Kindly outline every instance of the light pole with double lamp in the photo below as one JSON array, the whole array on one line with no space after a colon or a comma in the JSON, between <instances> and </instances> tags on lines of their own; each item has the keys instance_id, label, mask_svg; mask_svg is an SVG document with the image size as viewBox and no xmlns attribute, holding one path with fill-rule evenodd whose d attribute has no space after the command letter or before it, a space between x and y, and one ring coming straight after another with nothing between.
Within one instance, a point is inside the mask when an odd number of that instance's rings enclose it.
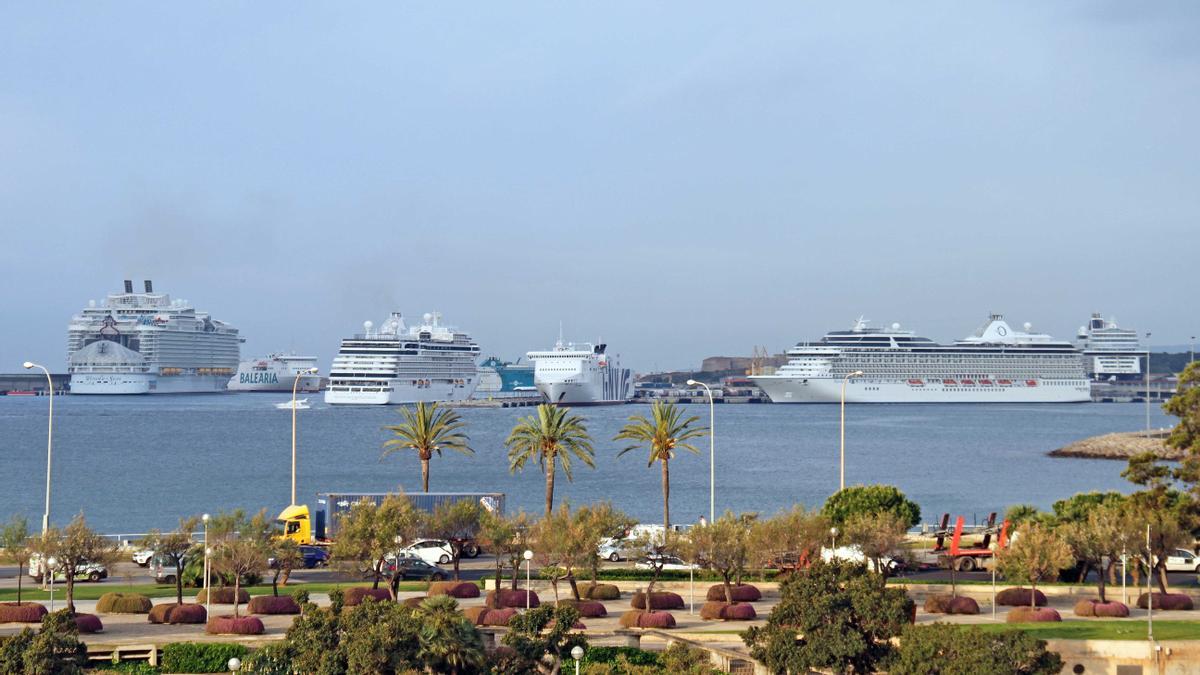
<instances>
[{"instance_id":1,"label":"light pole with double lamp","mask_svg":"<svg viewBox=\"0 0 1200 675\"><path fill-rule=\"evenodd\" d=\"M293 385L291 406L292 418L291 441L292 458L291 473L291 505L296 505L296 492L297 460L296 442L297 432L297 407L296 398L298 385L304 375L312 375L318 372L318 368L312 367L300 371L296 374Z\"/></svg>"},{"instance_id":2,"label":"light pole with double lamp","mask_svg":"<svg viewBox=\"0 0 1200 675\"><path fill-rule=\"evenodd\" d=\"M845 490L845 412L846 390L849 379L856 377L860 377L864 375L863 371L859 370L847 374L843 380L841 388L840 417L840 472L839 491Z\"/></svg>"},{"instance_id":3,"label":"light pole with double lamp","mask_svg":"<svg viewBox=\"0 0 1200 675\"><path fill-rule=\"evenodd\" d=\"M43 536L47 533L49 522L51 486L52 442L53 422L53 406L54 394L52 378L47 368L39 364L27 361L22 364L25 369L37 368L43 371L47 379L49 398L49 411L47 441L47 457L45 503L42 525L42 532Z\"/></svg>"},{"instance_id":4,"label":"light pole with double lamp","mask_svg":"<svg viewBox=\"0 0 1200 675\"><path fill-rule=\"evenodd\" d=\"M715 522L715 409L713 395L711 389L707 384L689 378L686 383L690 386L702 386L705 390L709 401L710 413L710 425L709 429L710 443L710 507L709 522Z\"/></svg>"}]
</instances>

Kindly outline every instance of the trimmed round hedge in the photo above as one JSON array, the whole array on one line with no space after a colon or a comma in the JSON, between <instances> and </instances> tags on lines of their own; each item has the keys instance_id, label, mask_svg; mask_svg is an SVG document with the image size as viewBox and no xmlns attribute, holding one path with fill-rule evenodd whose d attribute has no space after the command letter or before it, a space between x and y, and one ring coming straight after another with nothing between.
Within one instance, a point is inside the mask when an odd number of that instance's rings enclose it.
<instances>
[{"instance_id":1,"label":"trimmed round hedge","mask_svg":"<svg viewBox=\"0 0 1200 675\"><path fill-rule=\"evenodd\" d=\"M483 625L482 620L486 612L490 609L483 606L473 606L463 610L463 615L475 625Z\"/></svg>"},{"instance_id":2,"label":"trimmed round hedge","mask_svg":"<svg viewBox=\"0 0 1200 675\"><path fill-rule=\"evenodd\" d=\"M680 595L672 592L655 592L651 594L649 609L653 610L666 609L681 609L685 607L685 603ZM640 590L632 595L631 606L635 609L643 610L647 609L645 593Z\"/></svg>"},{"instance_id":3,"label":"trimmed round hedge","mask_svg":"<svg viewBox=\"0 0 1200 675\"><path fill-rule=\"evenodd\" d=\"M1030 594L1033 593L1034 604L1039 607L1044 607L1047 603L1046 596L1040 591L1036 591L1026 588L1008 588L1001 591L996 594L996 604L1002 606L1027 606L1031 605L1031 599Z\"/></svg>"},{"instance_id":4,"label":"trimmed round hedge","mask_svg":"<svg viewBox=\"0 0 1200 675\"><path fill-rule=\"evenodd\" d=\"M1010 610L1006 618L1006 623L1049 622L1059 622L1062 620L1059 612L1054 609L1045 607L1040 607L1018 606Z\"/></svg>"},{"instance_id":5,"label":"trimmed round hedge","mask_svg":"<svg viewBox=\"0 0 1200 675\"><path fill-rule=\"evenodd\" d=\"M9 602L0 603L0 623L39 623L49 611L43 605L27 601L20 604Z\"/></svg>"},{"instance_id":6,"label":"trimmed round hedge","mask_svg":"<svg viewBox=\"0 0 1200 675\"><path fill-rule=\"evenodd\" d=\"M247 611L252 614L273 615L292 615L300 613L300 607L291 596L255 596L248 602Z\"/></svg>"},{"instance_id":7,"label":"trimmed round hedge","mask_svg":"<svg viewBox=\"0 0 1200 675\"><path fill-rule=\"evenodd\" d=\"M507 589L502 589L498 591L489 591L486 597L485 604L490 607L497 608L526 608L526 594L528 593L529 608L535 608L540 606L540 602L536 592L519 589L515 590Z\"/></svg>"},{"instance_id":8,"label":"trimmed round hedge","mask_svg":"<svg viewBox=\"0 0 1200 675\"><path fill-rule=\"evenodd\" d=\"M606 616L607 612L604 604L598 601L585 600L563 599L555 603L559 606L572 606L577 610L582 618L593 618Z\"/></svg>"},{"instance_id":9,"label":"trimmed round hedge","mask_svg":"<svg viewBox=\"0 0 1200 675\"><path fill-rule=\"evenodd\" d=\"M1150 594L1144 593L1140 595L1137 601L1137 606L1142 609L1148 609L1150 596L1153 596L1153 608L1157 610L1179 610L1186 611L1195 609L1190 595L1170 593L1164 594L1157 592Z\"/></svg>"},{"instance_id":10,"label":"trimmed round hedge","mask_svg":"<svg viewBox=\"0 0 1200 675\"><path fill-rule=\"evenodd\" d=\"M581 592L581 596L586 599L595 600L615 600L620 598L621 594L619 589L616 585L608 584L595 584L597 585L585 587Z\"/></svg>"},{"instance_id":11,"label":"trimmed round hedge","mask_svg":"<svg viewBox=\"0 0 1200 675\"><path fill-rule=\"evenodd\" d=\"M207 622L206 630L207 634L222 635L261 635L266 630L260 618L252 616L242 616L236 617L224 615L214 617Z\"/></svg>"},{"instance_id":12,"label":"trimmed round hedge","mask_svg":"<svg viewBox=\"0 0 1200 675\"><path fill-rule=\"evenodd\" d=\"M674 628L676 624L673 616L670 612L650 611L648 612L635 609L624 613L619 620L620 625L627 628Z\"/></svg>"},{"instance_id":13,"label":"trimmed round hedge","mask_svg":"<svg viewBox=\"0 0 1200 675\"><path fill-rule=\"evenodd\" d=\"M103 614L148 614L153 606L152 600L143 594L111 592L101 596L97 602L96 611Z\"/></svg>"},{"instance_id":14,"label":"trimmed round hedge","mask_svg":"<svg viewBox=\"0 0 1200 675\"><path fill-rule=\"evenodd\" d=\"M201 604L181 604L170 603L154 605L148 615L149 622L157 624L201 624L206 623L207 616L205 607Z\"/></svg>"},{"instance_id":15,"label":"trimmed round hedge","mask_svg":"<svg viewBox=\"0 0 1200 675\"><path fill-rule=\"evenodd\" d=\"M73 617L79 633L86 634L91 634L103 631L103 625L101 619L94 614L76 613Z\"/></svg>"},{"instance_id":16,"label":"trimmed round hedge","mask_svg":"<svg viewBox=\"0 0 1200 675\"><path fill-rule=\"evenodd\" d=\"M517 610L513 608L493 609L486 609L479 620L481 622L477 625L492 626L507 626L512 618L518 614Z\"/></svg>"},{"instance_id":17,"label":"trimmed round hedge","mask_svg":"<svg viewBox=\"0 0 1200 675\"><path fill-rule=\"evenodd\" d=\"M442 582L434 582L429 585L428 596L443 595L448 595L452 597L460 599L467 598L477 598L481 595L479 586L475 583L459 581L446 581Z\"/></svg>"},{"instance_id":18,"label":"trimmed round hedge","mask_svg":"<svg viewBox=\"0 0 1200 675\"><path fill-rule=\"evenodd\" d=\"M942 614L955 614L972 615L979 614L979 607L977 602L970 597L942 595L935 595L927 598L924 604L924 609L927 613Z\"/></svg>"},{"instance_id":19,"label":"trimmed round hedge","mask_svg":"<svg viewBox=\"0 0 1200 675\"><path fill-rule=\"evenodd\" d=\"M762 597L761 591L755 586L748 584L730 585L730 593L734 602L752 602L760 600ZM726 601L724 584L717 584L712 586L707 590L706 597L706 601L711 601L722 602Z\"/></svg>"},{"instance_id":20,"label":"trimmed round hedge","mask_svg":"<svg viewBox=\"0 0 1200 675\"><path fill-rule=\"evenodd\" d=\"M235 596L233 587L213 587L215 588L201 589L196 596L196 604L203 604L209 602L212 604L234 604ZM249 602L250 596L247 590L239 588L237 594L237 603L244 604ZM211 600L207 600L210 596Z\"/></svg>"},{"instance_id":21,"label":"trimmed round hedge","mask_svg":"<svg viewBox=\"0 0 1200 675\"><path fill-rule=\"evenodd\" d=\"M752 605L745 603L737 603L731 604L721 601L709 601L702 606L700 614L701 618L707 620L746 621L755 619L757 615Z\"/></svg>"},{"instance_id":22,"label":"trimmed round hedge","mask_svg":"<svg viewBox=\"0 0 1200 675\"><path fill-rule=\"evenodd\" d=\"M1097 600L1085 599L1075 603L1074 610L1075 615L1085 617L1097 617L1120 618L1129 617L1129 608L1124 604L1118 601L1102 602Z\"/></svg>"},{"instance_id":23,"label":"trimmed round hedge","mask_svg":"<svg viewBox=\"0 0 1200 675\"><path fill-rule=\"evenodd\" d=\"M387 601L391 600L390 592L385 588L357 587L346 588L343 597L345 606L355 606L361 604L365 598L370 597L379 601Z\"/></svg>"}]
</instances>

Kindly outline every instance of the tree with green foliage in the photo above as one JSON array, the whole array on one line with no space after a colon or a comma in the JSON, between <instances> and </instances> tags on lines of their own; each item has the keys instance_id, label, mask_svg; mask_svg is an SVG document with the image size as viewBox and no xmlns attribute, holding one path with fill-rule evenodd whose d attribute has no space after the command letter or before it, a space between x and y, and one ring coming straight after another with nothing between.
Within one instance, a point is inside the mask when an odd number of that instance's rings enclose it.
<instances>
[{"instance_id":1,"label":"tree with green foliage","mask_svg":"<svg viewBox=\"0 0 1200 675\"><path fill-rule=\"evenodd\" d=\"M1190 458L1195 459L1200 458L1200 360L1188 365L1179 376L1176 393L1163 405L1164 411L1180 420L1166 440L1167 445L1182 450L1188 451Z\"/></svg>"},{"instance_id":2,"label":"tree with green foliage","mask_svg":"<svg viewBox=\"0 0 1200 675\"><path fill-rule=\"evenodd\" d=\"M750 534L751 538L750 550L755 564L761 569L771 567L795 569L818 557L820 550L829 537L830 521L819 512L809 511L799 504L790 508L782 511L771 517L756 520Z\"/></svg>"},{"instance_id":3,"label":"tree with green foliage","mask_svg":"<svg viewBox=\"0 0 1200 675\"><path fill-rule=\"evenodd\" d=\"M536 461L545 474L545 516L552 514L556 469L560 465L569 482L573 480L572 467L572 456L591 468L595 468L592 442L583 418L570 412L568 408L544 404L538 406L536 414L521 419L507 437L505 444L509 451L510 472L521 470L526 464Z\"/></svg>"},{"instance_id":4,"label":"tree with green foliage","mask_svg":"<svg viewBox=\"0 0 1200 675\"><path fill-rule=\"evenodd\" d=\"M470 440L464 430L466 425L457 412L436 402L429 404L418 402L415 407L401 407L400 412L404 419L403 423L384 427L395 436L385 442L382 459L395 452L413 449L420 461L423 491L428 493L430 462L435 453L440 456L444 448L468 455L475 454L468 444Z\"/></svg>"},{"instance_id":5,"label":"tree with green foliage","mask_svg":"<svg viewBox=\"0 0 1200 675\"><path fill-rule=\"evenodd\" d=\"M1152 451L1132 456L1121 476L1144 489L1129 495L1127 499L1144 526L1149 525L1149 550L1143 559L1152 561L1148 566L1151 574L1156 573L1157 582L1161 592L1166 593L1168 584L1166 561L1178 547L1183 545L1191 539L1190 531L1196 523L1197 503L1192 497L1173 488L1177 476L1174 470L1161 462ZM1145 538L1141 546L1145 549Z\"/></svg>"},{"instance_id":6,"label":"tree with green foliage","mask_svg":"<svg viewBox=\"0 0 1200 675\"><path fill-rule=\"evenodd\" d=\"M982 673L1002 673L1008 675L1056 675L1062 671L1064 664L1059 654L1046 650L1047 643L1019 630L986 632L976 627L940 623L909 627L904 630L895 658L890 661L887 669L890 675L974 675Z\"/></svg>"},{"instance_id":7,"label":"tree with green foliage","mask_svg":"<svg viewBox=\"0 0 1200 675\"><path fill-rule=\"evenodd\" d=\"M580 524L578 529L581 539L580 546L591 551L597 551L604 540L622 538L626 532L636 524L636 520L616 508L608 500L588 506L581 507L576 511ZM587 557L587 564L590 574L590 586L595 587L598 581L600 569L605 560L598 555L593 554Z\"/></svg>"},{"instance_id":8,"label":"tree with green foliage","mask_svg":"<svg viewBox=\"0 0 1200 675\"><path fill-rule=\"evenodd\" d=\"M805 673L811 670L821 670L836 673L872 673L884 666L893 649L891 642L909 622L912 602L902 590L887 587L882 576L871 572L862 564L839 561L827 563L817 558L807 569L788 576L780 586L781 600L772 611L765 625L752 627L740 634L752 656L776 673Z\"/></svg>"},{"instance_id":9,"label":"tree with green foliage","mask_svg":"<svg viewBox=\"0 0 1200 675\"><path fill-rule=\"evenodd\" d=\"M377 588L384 577L383 570L389 556L394 556L403 543L419 535L424 526L425 518L404 495L389 494L378 504L366 499L355 503L339 522L338 536L332 551L335 559L357 565L365 562L373 574L373 588ZM395 601L403 573L402 566L396 565L388 586Z\"/></svg>"},{"instance_id":10,"label":"tree with green foliage","mask_svg":"<svg viewBox=\"0 0 1200 675\"><path fill-rule=\"evenodd\" d=\"M1006 579L1020 583L1029 583L1034 591L1030 593L1032 607L1038 582L1053 581L1058 578L1060 570L1071 567L1075 562L1070 548L1062 538L1049 527L1036 523L1028 523L1018 530L1009 546L996 552L997 569Z\"/></svg>"},{"instance_id":11,"label":"tree with green foliage","mask_svg":"<svg viewBox=\"0 0 1200 675\"><path fill-rule=\"evenodd\" d=\"M526 512L522 511L512 516L489 512L484 514L481 520L478 541L494 555L495 567L495 589L501 589L503 569L506 565L512 570L511 583L515 591L517 584L517 573L524 551L529 548L529 534L533 524Z\"/></svg>"},{"instance_id":12,"label":"tree with green foliage","mask_svg":"<svg viewBox=\"0 0 1200 675\"><path fill-rule=\"evenodd\" d=\"M175 569L176 600L177 604L183 604L183 572L188 557L197 547L193 540L192 535L200 521L195 517L180 519L178 528L170 532L163 532L159 530L152 530L141 540L140 545L152 551Z\"/></svg>"},{"instance_id":13,"label":"tree with green foliage","mask_svg":"<svg viewBox=\"0 0 1200 675\"><path fill-rule=\"evenodd\" d=\"M454 578L457 581L460 577L460 565L465 546L478 535L484 510L478 501L465 499L438 504L427 519L426 530L429 535L444 539L450 544Z\"/></svg>"},{"instance_id":14,"label":"tree with green foliage","mask_svg":"<svg viewBox=\"0 0 1200 675\"><path fill-rule=\"evenodd\" d=\"M669 507L670 485L669 461L676 457L677 452L682 449L697 455L699 450L689 441L706 436L708 432L707 427L693 427L699 420L698 416L683 417L683 408L674 404L654 401L649 419L643 415L632 415L613 440L630 440L630 444L619 452L618 456L647 446L649 450L648 468L658 461L661 465L661 482L663 497L663 520L665 529L670 529L670 511Z\"/></svg>"},{"instance_id":15,"label":"tree with green foliage","mask_svg":"<svg viewBox=\"0 0 1200 675\"><path fill-rule=\"evenodd\" d=\"M417 657L430 672L454 675L477 672L484 665L486 658L482 638L472 622L459 612L456 600L446 595L427 597L415 611L412 618L419 624Z\"/></svg>"},{"instance_id":16,"label":"tree with green foliage","mask_svg":"<svg viewBox=\"0 0 1200 675\"><path fill-rule=\"evenodd\" d=\"M0 546L3 550L7 558L17 566L17 605L21 605L22 595L22 582L25 570L29 562L31 555L29 543L29 532L27 520L23 515L13 515L0 533Z\"/></svg>"},{"instance_id":17,"label":"tree with green foliage","mask_svg":"<svg viewBox=\"0 0 1200 675\"><path fill-rule=\"evenodd\" d=\"M20 673L26 675L74 675L84 673L88 662L86 645L78 640L78 630L72 609L68 608L47 614L42 619L41 630L35 633L26 629L12 638L13 642L0 649L0 665L5 673Z\"/></svg>"},{"instance_id":18,"label":"tree with green foliage","mask_svg":"<svg viewBox=\"0 0 1200 675\"><path fill-rule=\"evenodd\" d=\"M565 579L570 585L573 598L577 600L581 599L577 582L577 570L585 568L596 555L596 547L589 548L589 539L584 531L585 523L577 512L573 513L568 503L563 503L550 515L539 521L534 528L532 536L534 544L532 548L535 554L534 561L542 571L541 575L550 579L556 601L559 599L558 582Z\"/></svg>"},{"instance_id":19,"label":"tree with green foliage","mask_svg":"<svg viewBox=\"0 0 1200 675\"><path fill-rule=\"evenodd\" d=\"M696 526L689 529L682 541L682 551L687 559L702 567L713 571L720 575L722 579L726 602L733 604L732 583L735 577L746 567L750 554L750 534L752 527L750 520L737 517L728 511L713 522L703 526Z\"/></svg>"},{"instance_id":20,"label":"tree with green foliage","mask_svg":"<svg viewBox=\"0 0 1200 675\"><path fill-rule=\"evenodd\" d=\"M32 547L40 555L44 565L47 560L52 557L56 559L58 567L56 574L61 573L65 577L67 610L75 614L74 595L76 577L86 565L94 563L104 565L114 562L116 558L116 542L101 535L87 526L84 516L80 512L62 531L52 526L47 532L33 540Z\"/></svg>"},{"instance_id":21,"label":"tree with green foliage","mask_svg":"<svg viewBox=\"0 0 1200 675\"><path fill-rule=\"evenodd\" d=\"M1074 558L1086 566L1080 581L1086 581L1087 569L1097 570L1098 594L1101 602L1106 602L1106 581L1108 569L1119 560L1124 550L1137 550L1136 541L1140 524L1129 518L1128 510L1119 502L1103 503L1090 512L1083 520L1066 522L1058 527L1058 535L1069 547Z\"/></svg>"},{"instance_id":22,"label":"tree with green foliage","mask_svg":"<svg viewBox=\"0 0 1200 675\"><path fill-rule=\"evenodd\" d=\"M1004 515L1004 520L1008 521L1011 528L1015 529L1023 525L1034 522L1048 522L1049 518L1047 514L1041 513L1036 506L1029 504L1014 504L1007 508Z\"/></svg>"},{"instance_id":23,"label":"tree with green foliage","mask_svg":"<svg viewBox=\"0 0 1200 675\"><path fill-rule=\"evenodd\" d=\"M239 617L239 604L238 597L243 579L260 576L272 551L272 543L274 532L272 521L268 519L264 509L252 517L237 523L234 531L225 533L210 547L214 550L210 556L210 565L220 573L232 578L234 590L233 617Z\"/></svg>"},{"instance_id":24,"label":"tree with green foliage","mask_svg":"<svg viewBox=\"0 0 1200 675\"><path fill-rule=\"evenodd\" d=\"M900 518L906 527L912 527L920 522L921 513L919 505L908 499L896 486L886 485L858 485L840 490L829 497L822 508L822 513L836 526L841 527L854 515L864 513L878 513L884 511L892 512Z\"/></svg>"},{"instance_id":25,"label":"tree with green foliage","mask_svg":"<svg viewBox=\"0 0 1200 675\"><path fill-rule=\"evenodd\" d=\"M572 627L579 618L579 612L573 607L544 605L517 615L510 620L508 633L502 639L503 644L515 651L526 667L522 672L536 672L545 675L559 675L563 661L576 645L587 648L587 639L582 633L572 632Z\"/></svg>"},{"instance_id":26,"label":"tree with green foliage","mask_svg":"<svg viewBox=\"0 0 1200 675\"><path fill-rule=\"evenodd\" d=\"M852 515L844 524L844 536L847 541L860 549L863 554L871 563L875 572L887 578L890 570L884 559L894 558L900 550L907 534L907 526L901 516L892 511L880 511L872 513L860 513Z\"/></svg>"},{"instance_id":27,"label":"tree with green foliage","mask_svg":"<svg viewBox=\"0 0 1200 675\"><path fill-rule=\"evenodd\" d=\"M304 565L304 557L298 545L292 540L281 537L274 537L269 541L270 553L270 567L272 571L271 583L273 596L278 597L278 587L281 583L286 584L293 570Z\"/></svg>"},{"instance_id":28,"label":"tree with green foliage","mask_svg":"<svg viewBox=\"0 0 1200 675\"><path fill-rule=\"evenodd\" d=\"M1090 513L1097 508L1113 504L1119 505L1125 501L1126 496L1117 491L1100 492L1079 493L1067 499L1059 500L1053 503L1052 508L1054 517L1057 523L1080 522L1086 521Z\"/></svg>"}]
</instances>

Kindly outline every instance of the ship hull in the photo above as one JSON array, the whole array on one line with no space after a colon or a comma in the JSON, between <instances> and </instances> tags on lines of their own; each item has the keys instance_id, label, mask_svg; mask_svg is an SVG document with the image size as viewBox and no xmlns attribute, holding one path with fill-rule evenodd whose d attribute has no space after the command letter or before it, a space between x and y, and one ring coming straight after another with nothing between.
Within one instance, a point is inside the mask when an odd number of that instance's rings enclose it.
<instances>
[{"instance_id":1,"label":"ship hull","mask_svg":"<svg viewBox=\"0 0 1200 675\"><path fill-rule=\"evenodd\" d=\"M138 395L151 393L151 376L144 374L90 374L72 374L70 381L70 390L73 395Z\"/></svg>"},{"instance_id":2,"label":"ship hull","mask_svg":"<svg viewBox=\"0 0 1200 675\"><path fill-rule=\"evenodd\" d=\"M896 381L851 379L846 386L846 402L851 403L1073 403L1090 401L1090 386L1086 380L1066 380L1061 384L1050 384L1035 379L1036 384L1031 386L1021 381L1008 386L961 385L947 386L940 382L924 382L917 386L902 380ZM768 376L751 376L751 380L775 403L838 403L841 399L842 380L830 378L803 378Z\"/></svg>"},{"instance_id":3,"label":"ship hull","mask_svg":"<svg viewBox=\"0 0 1200 675\"><path fill-rule=\"evenodd\" d=\"M278 376L277 380L266 382L255 382L246 378L242 378L240 374L229 380L227 387L230 391L249 392L291 392L297 376L289 375ZM312 393L320 391L322 380L321 376L300 376L301 381L296 389L300 392ZM241 381L245 379L249 381Z\"/></svg>"},{"instance_id":4,"label":"ship hull","mask_svg":"<svg viewBox=\"0 0 1200 675\"><path fill-rule=\"evenodd\" d=\"M432 383L426 386L414 386L408 381L392 380L387 388L392 391L340 391L327 388L324 395L325 402L332 405L401 405L422 402L455 402L469 399L476 389L476 380L470 379L463 384L443 383ZM363 387L359 389L369 389L372 387Z\"/></svg>"},{"instance_id":5,"label":"ship hull","mask_svg":"<svg viewBox=\"0 0 1200 675\"><path fill-rule=\"evenodd\" d=\"M615 405L627 403L625 399L605 399L602 394L598 391L599 387L590 384L578 383L538 383L535 388L545 402L557 405L574 406L597 405Z\"/></svg>"}]
</instances>

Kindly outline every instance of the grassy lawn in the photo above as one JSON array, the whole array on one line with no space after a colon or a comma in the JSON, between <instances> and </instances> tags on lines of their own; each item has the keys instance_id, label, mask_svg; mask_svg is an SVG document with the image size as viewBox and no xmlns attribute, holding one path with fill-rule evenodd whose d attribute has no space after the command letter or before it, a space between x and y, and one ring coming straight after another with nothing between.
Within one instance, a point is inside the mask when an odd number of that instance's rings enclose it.
<instances>
[{"instance_id":1,"label":"grassy lawn","mask_svg":"<svg viewBox=\"0 0 1200 675\"><path fill-rule=\"evenodd\" d=\"M984 624L977 624L980 629L993 632L1014 629L1019 629L1040 639L1117 640L1147 640L1147 622L1138 620L1095 620L1093 621L1072 621L1056 623ZM1170 620L1156 621L1154 623L1154 636L1158 640L1200 639L1200 621Z\"/></svg>"},{"instance_id":2,"label":"grassy lawn","mask_svg":"<svg viewBox=\"0 0 1200 675\"><path fill-rule=\"evenodd\" d=\"M108 580L100 583L76 583L75 588L75 600L94 600L109 592L139 593L152 598L169 598L175 596L175 586L144 584L130 585L117 581ZM311 593L326 593L336 588L347 588L353 586L370 586L370 581L358 583L301 583L293 582L279 588L280 595L286 595L297 589L307 590ZM41 590L35 585L23 587L22 600L49 601L49 593ZM428 587L427 582L402 582L399 587L400 591L425 591ZM271 595L271 586L268 584L245 587L251 595ZM0 601L16 601L16 588L0 588ZM56 582L55 587L55 601L65 599L65 585ZM195 597L198 589L184 587L183 591L185 601Z\"/></svg>"}]
</instances>

